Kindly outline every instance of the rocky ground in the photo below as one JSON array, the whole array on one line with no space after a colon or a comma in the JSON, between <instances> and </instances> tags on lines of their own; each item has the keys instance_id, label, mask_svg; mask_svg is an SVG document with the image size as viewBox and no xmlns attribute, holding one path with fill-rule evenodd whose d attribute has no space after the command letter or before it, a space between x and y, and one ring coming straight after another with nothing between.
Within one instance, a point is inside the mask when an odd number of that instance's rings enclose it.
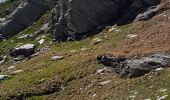
<instances>
[{"instance_id":1,"label":"rocky ground","mask_svg":"<svg viewBox=\"0 0 170 100\"><path fill-rule=\"evenodd\" d=\"M94 32L94 27L99 25L104 22L98 23L102 20L111 19L103 16L107 16L105 15L101 16L100 20L92 20L95 16L87 16L88 23L79 26L80 23L85 23L84 21L80 21L82 17L70 16L74 14L80 15L80 10L84 9L81 3L75 0L76 3L73 2L69 3L82 6L79 10L73 8L77 6L72 6L73 12L70 11L66 12L58 14L62 9L66 10L68 5L64 5L65 0L57 2L52 0L47 4L51 5L41 13L35 13L36 19L28 19L34 22L23 25L24 27L19 32L13 33L7 39L3 34L4 31L1 31L0 40L0 99L4 100L6 99L27 100L44 100L48 99L65 100L139 100L170 100L170 53L170 45L169 47L170 32L169 28L170 14L169 9L170 5L168 0L162 0L158 6L150 8L144 12L139 13L135 11L137 15L136 19L122 25L116 25L125 20L129 13L126 13L122 19L111 24L103 24L102 28L96 27ZM15 17L9 17L11 12L18 6L17 0L10 0L0 5L0 26L7 25L11 22L17 23L21 20L14 21ZM32 5L32 0L21 7L17 8L16 12L20 13L21 8L30 9L30 6L25 5ZM89 12L91 15L100 14L94 9ZM7 20L2 18L6 18L10 20L7 24L1 24ZM65 30L62 35L56 32L62 32ZM61 4L52 9L54 5ZM108 7L108 4L101 6L104 7ZM135 7L132 3L129 7ZM62 42L58 40L56 40L61 37ZM103 3L101 2L94 5L98 8L97 4ZM60 22L57 18L63 19ZM88 4L88 0L83 2ZM105 10L105 12L110 12L110 10ZM68 16L63 17L64 13ZM42 0L43 3L47 1ZM117 7L113 9L116 11ZM76 32L80 33L78 36ZM86 15L88 13L82 13ZM87 24L89 26L85 28Z\"/></svg>"}]
</instances>

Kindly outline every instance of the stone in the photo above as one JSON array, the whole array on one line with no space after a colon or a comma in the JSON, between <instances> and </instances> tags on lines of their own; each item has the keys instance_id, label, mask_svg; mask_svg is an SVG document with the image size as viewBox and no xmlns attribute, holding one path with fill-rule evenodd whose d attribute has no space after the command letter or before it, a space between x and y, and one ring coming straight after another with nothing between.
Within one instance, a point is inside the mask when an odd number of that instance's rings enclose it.
<instances>
[{"instance_id":1,"label":"stone","mask_svg":"<svg viewBox=\"0 0 170 100\"><path fill-rule=\"evenodd\" d=\"M112 70L106 67L105 68L99 69L98 69L96 73L99 74L103 75L104 74L113 72L112 71Z\"/></svg>"},{"instance_id":2,"label":"stone","mask_svg":"<svg viewBox=\"0 0 170 100\"><path fill-rule=\"evenodd\" d=\"M17 66L9 66L8 69L9 70L13 69Z\"/></svg>"},{"instance_id":3,"label":"stone","mask_svg":"<svg viewBox=\"0 0 170 100\"><path fill-rule=\"evenodd\" d=\"M130 95L130 96L128 97L132 99L136 97L136 95Z\"/></svg>"},{"instance_id":4,"label":"stone","mask_svg":"<svg viewBox=\"0 0 170 100\"><path fill-rule=\"evenodd\" d=\"M103 40L104 39L96 38L94 39L93 40L93 44L96 45L102 42Z\"/></svg>"},{"instance_id":5,"label":"stone","mask_svg":"<svg viewBox=\"0 0 170 100\"><path fill-rule=\"evenodd\" d=\"M4 22L6 19L7 18L0 18L0 23Z\"/></svg>"},{"instance_id":6,"label":"stone","mask_svg":"<svg viewBox=\"0 0 170 100\"><path fill-rule=\"evenodd\" d=\"M72 50L69 52L73 53L77 52L77 50Z\"/></svg>"},{"instance_id":7,"label":"stone","mask_svg":"<svg viewBox=\"0 0 170 100\"><path fill-rule=\"evenodd\" d=\"M106 55L102 56L104 55L99 55L97 58L97 59L99 62L100 63L104 64L106 66L114 66L117 64L115 63L119 63L122 62L126 60L126 58L122 57L118 57L110 55Z\"/></svg>"},{"instance_id":8,"label":"stone","mask_svg":"<svg viewBox=\"0 0 170 100\"><path fill-rule=\"evenodd\" d=\"M38 56L39 56L40 52L37 52L33 54L32 53L31 58Z\"/></svg>"},{"instance_id":9,"label":"stone","mask_svg":"<svg viewBox=\"0 0 170 100\"><path fill-rule=\"evenodd\" d=\"M0 64L2 64L6 61L4 60L2 60L1 59Z\"/></svg>"},{"instance_id":10,"label":"stone","mask_svg":"<svg viewBox=\"0 0 170 100\"><path fill-rule=\"evenodd\" d=\"M7 79L11 77L8 75L0 75L0 81L6 80Z\"/></svg>"},{"instance_id":11,"label":"stone","mask_svg":"<svg viewBox=\"0 0 170 100\"><path fill-rule=\"evenodd\" d=\"M44 43L45 39L42 39L37 42L41 45Z\"/></svg>"},{"instance_id":12,"label":"stone","mask_svg":"<svg viewBox=\"0 0 170 100\"><path fill-rule=\"evenodd\" d=\"M143 100L153 100L150 98L146 99Z\"/></svg>"},{"instance_id":13,"label":"stone","mask_svg":"<svg viewBox=\"0 0 170 100\"><path fill-rule=\"evenodd\" d=\"M0 34L0 41L4 40L5 38L6 37L2 34Z\"/></svg>"},{"instance_id":14,"label":"stone","mask_svg":"<svg viewBox=\"0 0 170 100\"><path fill-rule=\"evenodd\" d=\"M50 29L53 36L57 41L67 40L68 37L72 37L80 35L85 34L95 33L95 31L101 30L102 26L109 23L122 24L123 24L127 21L135 19L135 18L139 13L143 9L154 5L159 4L160 0L100 0L100 2L97 0L58 0L56 3L56 7L52 10L51 21L51 27Z\"/></svg>"},{"instance_id":15,"label":"stone","mask_svg":"<svg viewBox=\"0 0 170 100\"><path fill-rule=\"evenodd\" d=\"M164 100L169 96L167 95L163 95L165 96L161 96L156 99L157 100Z\"/></svg>"},{"instance_id":16,"label":"stone","mask_svg":"<svg viewBox=\"0 0 170 100\"><path fill-rule=\"evenodd\" d=\"M33 44L26 44L24 45L23 45L17 48L15 48L11 50L10 51L10 55L13 57L18 57L20 55L24 55L22 56L28 57L33 54L35 53L35 45Z\"/></svg>"},{"instance_id":17,"label":"stone","mask_svg":"<svg viewBox=\"0 0 170 100\"><path fill-rule=\"evenodd\" d=\"M50 58L52 59L50 60L55 61L60 60L64 58L64 56L54 56Z\"/></svg>"},{"instance_id":18,"label":"stone","mask_svg":"<svg viewBox=\"0 0 170 100\"><path fill-rule=\"evenodd\" d=\"M105 85L110 83L111 81L112 80L108 80L106 81L100 82L99 85Z\"/></svg>"},{"instance_id":19,"label":"stone","mask_svg":"<svg viewBox=\"0 0 170 100\"><path fill-rule=\"evenodd\" d=\"M18 74L24 71L20 69L20 70L13 71L12 74L13 75Z\"/></svg>"},{"instance_id":20,"label":"stone","mask_svg":"<svg viewBox=\"0 0 170 100\"><path fill-rule=\"evenodd\" d=\"M112 56L110 55L98 56L97 61L98 59L99 63L101 63L105 65L106 66L111 66L113 70L114 73L118 74L122 77L126 77L130 78L139 77L144 75L154 70L159 70L157 69L161 70L160 69L162 70L162 68L170 66L169 65L170 59L170 55L160 54L153 54L155 55L151 55L147 57L144 57L136 59L130 59L118 57Z\"/></svg>"},{"instance_id":21,"label":"stone","mask_svg":"<svg viewBox=\"0 0 170 100\"><path fill-rule=\"evenodd\" d=\"M46 0L47 4L50 9L54 8L58 0Z\"/></svg>"},{"instance_id":22,"label":"stone","mask_svg":"<svg viewBox=\"0 0 170 100\"><path fill-rule=\"evenodd\" d=\"M112 27L107 31L111 32L116 30L116 28L114 27Z\"/></svg>"},{"instance_id":23,"label":"stone","mask_svg":"<svg viewBox=\"0 0 170 100\"><path fill-rule=\"evenodd\" d=\"M145 12L140 14L136 17L135 21L140 21L147 20L151 18L155 15L156 15L159 10L160 10L161 6L159 5L157 6L153 6L148 8Z\"/></svg>"},{"instance_id":24,"label":"stone","mask_svg":"<svg viewBox=\"0 0 170 100\"><path fill-rule=\"evenodd\" d=\"M135 34L128 34L127 37L132 38L134 38L138 36Z\"/></svg>"},{"instance_id":25,"label":"stone","mask_svg":"<svg viewBox=\"0 0 170 100\"><path fill-rule=\"evenodd\" d=\"M90 48L86 48L84 47L79 50L84 51L90 50Z\"/></svg>"},{"instance_id":26,"label":"stone","mask_svg":"<svg viewBox=\"0 0 170 100\"><path fill-rule=\"evenodd\" d=\"M2 64L7 60L7 56L5 56L1 55L0 58L0 64Z\"/></svg>"},{"instance_id":27,"label":"stone","mask_svg":"<svg viewBox=\"0 0 170 100\"><path fill-rule=\"evenodd\" d=\"M7 21L3 22L0 26L0 33L1 33L7 38L8 38L14 35L19 32L28 27L32 24L45 12L47 8L45 4L40 0L23 0L20 4L12 13Z\"/></svg>"},{"instance_id":28,"label":"stone","mask_svg":"<svg viewBox=\"0 0 170 100\"><path fill-rule=\"evenodd\" d=\"M98 95L96 93L92 95L92 97L96 97Z\"/></svg>"},{"instance_id":29,"label":"stone","mask_svg":"<svg viewBox=\"0 0 170 100\"><path fill-rule=\"evenodd\" d=\"M25 59L26 58L22 55L18 55L17 57L13 58L13 60L15 63L19 63L21 61Z\"/></svg>"},{"instance_id":30,"label":"stone","mask_svg":"<svg viewBox=\"0 0 170 100\"><path fill-rule=\"evenodd\" d=\"M23 33L23 35L16 38L21 39L29 38L27 37L30 35L26 34L24 35Z\"/></svg>"},{"instance_id":31,"label":"stone","mask_svg":"<svg viewBox=\"0 0 170 100\"><path fill-rule=\"evenodd\" d=\"M158 90L161 92L165 92L169 89L162 89Z\"/></svg>"},{"instance_id":32,"label":"stone","mask_svg":"<svg viewBox=\"0 0 170 100\"><path fill-rule=\"evenodd\" d=\"M164 69L162 68L159 68L155 69L155 71L162 71Z\"/></svg>"}]
</instances>

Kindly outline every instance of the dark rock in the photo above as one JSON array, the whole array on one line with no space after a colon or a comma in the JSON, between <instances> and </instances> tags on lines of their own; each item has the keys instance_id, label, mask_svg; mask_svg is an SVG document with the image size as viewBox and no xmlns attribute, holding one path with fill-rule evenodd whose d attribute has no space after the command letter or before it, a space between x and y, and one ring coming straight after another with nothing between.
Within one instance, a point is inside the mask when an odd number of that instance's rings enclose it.
<instances>
[{"instance_id":1,"label":"dark rock","mask_svg":"<svg viewBox=\"0 0 170 100\"><path fill-rule=\"evenodd\" d=\"M146 12L140 14L136 17L135 21L138 21L147 20L151 18L155 15L157 14L157 13L160 9L160 4L159 6L155 6L149 7L150 8L146 10L148 11L144 11Z\"/></svg>"},{"instance_id":2,"label":"dark rock","mask_svg":"<svg viewBox=\"0 0 170 100\"><path fill-rule=\"evenodd\" d=\"M131 68L127 69L122 69L120 73L118 73L122 76L120 77L125 77L132 78L142 76L150 72L151 70L143 68Z\"/></svg>"},{"instance_id":3,"label":"dark rock","mask_svg":"<svg viewBox=\"0 0 170 100\"><path fill-rule=\"evenodd\" d=\"M1 54L0 56L0 61L4 60L3 59L3 56Z\"/></svg>"},{"instance_id":4,"label":"dark rock","mask_svg":"<svg viewBox=\"0 0 170 100\"><path fill-rule=\"evenodd\" d=\"M160 3L160 0L142 0L148 4L146 5L153 6L154 6Z\"/></svg>"},{"instance_id":5,"label":"dark rock","mask_svg":"<svg viewBox=\"0 0 170 100\"><path fill-rule=\"evenodd\" d=\"M26 58L22 55L18 55L17 57L13 59L14 62L18 62L18 63Z\"/></svg>"},{"instance_id":6,"label":"dark rock","mask_svg":"<svg viewBox=\"0 0 170 100\"><path fill-rule=\"evenodd\" d=\"M46 6L40 1L42 0L25 0L21 2L19 6L15 9L11 15L10 14L9 20L5 21L0 27L0 33L3 33L4 36L8 38L9 37L10 37L15 34L21 31L25 28L26 28L35 22L46 10Z\"/></svg>"},{"instance_id":7,"label":"dark rock","mask_svg":"<svg viewBox=\"0 0 170 100\"><path fill-rule=\"evenodd\" d=\"M123 58L122 56L122 58L109 55L105 55L103 56L98 56L97 59L98 61L106 66L115 66L117 64L126 60L126 58Z\"/></svg>"},{"instance_id":8,"label":"dark rock","mask_svg":"<svg viewBox=\"0 0 170 100\"><path fill-rule=\"evenodd\" d=\"M0 41L4 40L5 38L2 33L1 35L0 33Z\"/></svg>"},{"instance_id":9,"label":"dark rock","mask_svg":"<svg viewBox=\"0 0 170 100\"><path fill-rule=\"evenodd\" d=\"M142 11L148 7L151 6L158 4L161 0L100 0L100 2L97 0L58 0L56 4L56 6L54 10L53 8L51 19L52 17L51 24L51 30L55 39L58 40L66 40L67 38L68 37L83 34L87 34L95 31L101 26L102 26L107 23L112 22L118 22L118 24L121 24L125 22L133 19ZM120 22L118 20L121 18Z\"/></svg>"},{"instance_id":10,"label":"dark rock","mask_svg":"<svg viewBox=\"0 0 170 100\"><path fill-rule=\"evenodd\" d=\"M18 57L20 55L24 55L22 56L28 57L33 54L35 53L35 45L33 44L26 44L22 46L21 47L12 49L10 53L11 56L14 57Z\"/></svg>"},{"instance_id":11,"label":"dark rock","mask_svg":"<svg viewBox=\"0 0 170 100\"><path fill-rule=\"evenodd\" d=\"M50 9L53 9L58 1L59 0L46 0L47 4Z\"/></svg>"},{"instance_id":12,"label":"dark rock","mask_svg":"<svg viewBox=\"0 0 170 100\"><path fill-rule=\"evenodd\" d=\"M156 68L166 67L170 66L168 64L170 61L170 55L158 54L153 55L148 57L144 57L139 59L133 59L129 60L124 58L124 59L117 57L108 55L100 56L97 58L98 61L106 66L111 66L113 69L114 73L121 75L123 77L128 77L130 78L142 76L148 73L153 70L158 69Z\"/></svg>"}]
</instances>

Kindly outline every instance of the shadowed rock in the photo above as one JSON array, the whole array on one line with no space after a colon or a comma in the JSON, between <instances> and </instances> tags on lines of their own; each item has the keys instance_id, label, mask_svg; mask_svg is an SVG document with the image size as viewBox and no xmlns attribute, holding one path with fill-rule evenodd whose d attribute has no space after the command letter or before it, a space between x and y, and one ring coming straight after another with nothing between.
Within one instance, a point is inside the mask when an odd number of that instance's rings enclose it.
<instances>
[{"instance_id":1,"label":"shadowed rock","mask_svg":"<svg viewBox=\"0 0 170 100\"><path fill-rule=\"evenodd\" d=\"M25 0L21 2L19 6L15 9L11 15L10 14L9 20L5 21L0 27L0 33L4 34L2 35L8 38L17 33L21 31L26 28L32 24L46 11L46 7L44 3L43 4L41 0Z\"/></svg>"},{"instance_id":2,"label":"shadowed rock","mask_svg":"<svg viewBox=\"0 0 170 100\"><path fill-rule=\"evenodd\" d=\"M142 76L148 73L153 70L158 69L156 68L168 67L169 65L170 59L170 55L158 54L154 54L156 55L152 55L148 57L144 57L139 59L130 59L130 60L126 58L121 58L113 56L108 55L100 56L97 58L98 61L106 66L111 66L113 69L114 73L118 74L123 77L127 77L132 78Z\"/></svg>"},{"instance_id":3,"label":"shadowed rock","mask_svg":"<svg viewBox=\"0 0 170 100\"><path fill-rule=\"evenodd\" d=\"M26 44L22 46L21 47L12 49L10 53L11 56L14 57L18 57L20 55L24 55L22 56L28 57L33 54L35 53L35 45L33 44Z\"/></svg>"},{"instance_id":4,"label":"shadowed rock","mask_svg":"<svg viewBox=\"0 0 170 100\"><path fill-rule=\"evenodd\" d=\"M68 37L78 35L85 34L96 31L101 26L107 23L114 22L118 22L118 24L122 24L126 23L126 21L132 20L136 17L135 16L148 7L151 6L158 4L161 0L99 0L58 0L58 1L54 10L53 8L52 15L51 30L56 40L66 40L67 38Z\"/></svg>"}]
</instances>

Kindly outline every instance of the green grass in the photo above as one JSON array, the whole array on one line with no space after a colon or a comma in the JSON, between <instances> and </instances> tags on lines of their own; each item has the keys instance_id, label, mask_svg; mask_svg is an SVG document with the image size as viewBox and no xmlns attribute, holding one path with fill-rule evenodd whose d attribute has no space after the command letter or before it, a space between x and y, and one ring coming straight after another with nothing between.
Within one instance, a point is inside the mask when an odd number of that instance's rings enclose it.
<instances>
[{"instance_id":1,"label":"green grass","mask_svg":"<svg viewBox=\"0 0 170 100\"><path fill-rule=\"evenodd\" d=\"M50 44L51 50L36 57L34 57L27 61L25 61L15 65L17 67L11 71L18 69L23 69L24 72L14 75L11 78L0 83L0 99L6 99L10 94L15 95L19 94L19 91L23 91L25 94L32 91L32 88L40 84L39 81L43 79L45 82L43 83L47 83L51 80L56 76L57 76L66 83L65 89L59 92L48 95L34 96L27 99L34 100L44 100L50 98L50 99L65 100L89 100L93 99L98 100L125 100L123 99L132 100L128 97L136 92L137 92L135 100L142 100L148 98L156 99L157 96L161 96L163 95L170 94L170 80L169 69L159 72L151 73L145 76L133 79L122 79L112 74L104 75L97 75L96 71L104 66L97 63L96 58L99 54L108 53L113 53L114 49L122 44L125 38L126 40L126 35L132 32L131 24L120 27L116 27L122 31L117 32L113 31L109 32L107 27L100 33L79 41L68 41L60 43L55 43L49 44L51 40L49 32L44 34L47 35L44 45L38 45L37 40L25 39L19 39L16 37L26 34L31 34L38 30L44 23L49 15L49 11L45 14L38 21L28 28L17 34L8 40L0 42L0 54L7 55L9 54L9 50L14 47L19 43L35 43L38 49ZM57 61L51 61L51 57L56 55L63 55L64 59ZM105 86L100 86L98 83L105 80L111 80L111 83ZM100 38L104 40L95 46L93 42L95 38ZM160 88L164 88L168 89L166 93L160 92ZM82 51L81 48L89 48L88 50ZM7 62L5 66L9 66L12 64ZM9 74L9 72L0 72L2 74ZM154 88L148 89L151 85ZM74 52L69 52L73 50L77 50ZM94 98L93 95L96 93L97 94ZM4 6L0 6L0 10ZM170 97L167 98L170 99ZM5 65L0 65L1 66Z\"/></svg>"},{"instance_id":2,"label":"green grass","mask_svg":"<svg viewBox=\"0 0 170 100\"><path fill-rule=\"evenodd\" d=\"M100 68L100 66L97 62L96 60L96 56L102 52L106 52L111 50L109 49L113 49L115 48L115 44L118 45L125 37L129 32L129 26L119 27L123 30L120 32L109 32L106 30L96 35L80 41L71 41L60 43L53 43L51 47L53 49L47 53L39 55L38 57L33 58L28 61L18 64L17 67L19 69L24 69L25 71L24 73L18 74L14 76L10 79L5 81L1 84L2 91L1 95L6 96L4 95L8 96L10 91L14 91L15 94L16 90L31 91L29 87L35 86L39 80L43 79L47 81L51 79L56 75L66 82L70 83L71 85L75 86L78 81L78 77L90 77L88 76L94 74L96 70ZM33 32L35 27L33 26L28 29L27 29L8 40L9 42L11 39L15 40L15 39L18 35L27 33L28 34ZM60 61L51 61L50 58L55 55L65 55L64 59ZM104 40L100 44L96 45L93 44L93 39L96 38L101 38ZM86 51L81 51L81 48L85 48L83 47L88 48L90 49ZM71 53L69 52L73 50L77 50L76 53ZM10 47L13 47L15 44L10 44ZM109 38L105 39L104 35L105 37L106 34ZM24 43L30 42L29 39L28 41L24 41ZM17 41L13 43L18 43L21 41ZM15 86L12 84L15 83ZM4 48L7 49L8 51L8 48ZM37 98L39 97L34 97Z\"/></svg>"},{"instance_id":3,"label":"green grass","mask_svg":"<svg viewBox=\"0 0 170 100\"><path fill-rule=\"evenodd\" d=\"M93 60L95 60L94 55L92 55L88 56L88 53L84 52L82 52L82 54L80 49L84 47L87 48L93 49L98 48L98 45L93 45L92 43L93 39L98 37L103 38L104 42L99 46L102 48L106 45L110 46L108 45L116 44L123 39L123 37L127 33L123 32L119 33L120 34L108 33L107 31L103 31L103 33L101 33L95 36L91 37L88 38L81 41L74 41L59 43L53 43L52 45L52 49L51 51L47 53L34 58L26 62L22 63L18 65L17 64L18 68L22 68L28 70L35 70L33 71L27 71L21 74L14 76L10 79L6 81L2 84L4 88L6 91L11 90L15 91L17 88L21 88L25 90L29 89L29 86L33 85L38 80L43 79L41 78L48 80L57 74L59 74L62 79L65 80L69 80L73 78L71 77L76 77L78 72L78 74L83 74L81 73L87 74L82 71L88 71L88 67L84 69L85 65L81 65L81 63L89 62L88 61L88 57L93 57ZM44 15L42 18L30 27L26 29L9 39L10 40L0 42L0 47L3 49L0 49L1 53L4 54L8 54L10 49L14 47L19 43L33 43L37 44L37 40L23 39L17 39L17 37L22 35L25 34L30 34L34 33L37 29L39 29L47 15ZM57 62L52 62L49 58L55 54L52 53L56 50L58 54L67 53L69 54L71 50L78 50L78 54L73 57L65 58L64 60ZM111 38L109 40L105 40L103 36L105 35L110 35L107 37ZM50 37L46 37L49 39L47 39L46 43L50 41ZM15 83L16 87L13 87L12 83ZM79 63L75 61L79 61L80 58L82 59ZM40 70L41 68L42 72L36 72ZM83 56L87 56L87 58L83 58ZM91 67L90 70L92 70ZM125 30L126 32L126 27ZM100 47L99 50L100 52Z\"/></svg>"}]
</instances>

